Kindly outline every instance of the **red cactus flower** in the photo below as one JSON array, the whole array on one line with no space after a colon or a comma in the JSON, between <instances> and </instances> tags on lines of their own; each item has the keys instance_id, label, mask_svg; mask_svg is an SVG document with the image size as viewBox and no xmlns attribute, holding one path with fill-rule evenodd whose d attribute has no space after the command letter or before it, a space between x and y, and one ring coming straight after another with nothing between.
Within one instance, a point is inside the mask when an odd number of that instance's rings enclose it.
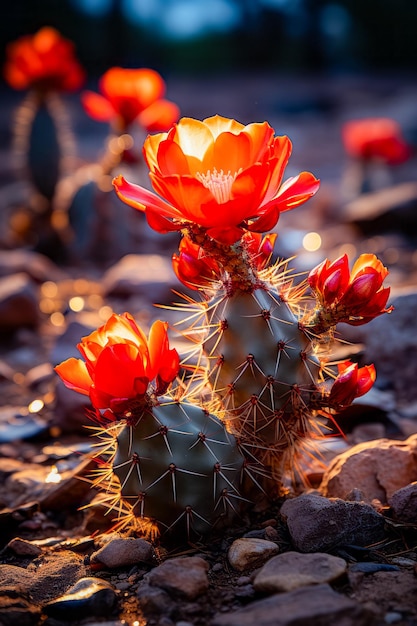
<instances>
[{"instance_id":1,"label":"red cactus flower","mask_svg":"<svg viewBox=\"0 0 417 626\"><path fill-rule=\"evenodd\" d=\"M327 259L310 272L308 280L322 307L333 319L333 323L344 322L353 325L365 324L381 314L392 311L393 307L386 308L387 301L390 293L390 287L382 287L384 280L389 272L374 254L361 254L354 265L350 273L347 254L340 257L332 263Z\"/></svg>"},{"instance_id":2,"label":"red cactus flower","mask_svg":"<svg viewBox=\"0 0 417 626\"><path fill-rule=\"evenodd\" d=\"M100 93L85 91L81 96L81 101L86 112L95 120L115 124L120 130L124 130L135 121L148 132L164 131L170 128L179 118L179 109L176 104L163 98L166 90L166 85L159 73L154 70L145 68L137 69L114 67L108 70L100 79L99 87Z\"/></svg>"},{"instance_id":3,"label":"red cactus flower","mask_svg":"<svg viewBox=\"0 0 417 626\"><path fill-rule=\"evenodd\" d=\"M263 269L267 264L272 254L277 236L275 233L270 233L264 236L259 233L251 232L248 231L243 235L242 240L251 257L252 262L258 270Z\"/></svg>"},{"instance_id":4,"label":"red cactus flower","mask_svg":"<svg viewBox=\"0 0 417 626\"><path fill-rule=\"evenodd\" d=\"M370 390L374 383L376 378L376 372L373 364L359 368L357 363L353 363L348 360L338 365L339 373L334 382L330 391L329 400L330 406L337 407L349 406L355 398L362 396Z\"/></svg>"},{"instance_id":5,"label":"red cactus flower","mask_svg":"<svg viewBox=\"0 0 417 626\"><path fill-rule=\"evenodd\" d=\"M352 120L344 124L342 128L342 138L345 149L348 155L357 159L368 160L377 159L391 165L399 164L407 160L411 155L411 151L402 135L401 127L395 120L388 118L367 118L365 119Z\"/></svg>"},{"instance_id":6,"label":"red cactus flower","mask_svg":"<svg viewBox=\"0 0 417 626\"><path fill-rule=\"evenodd\" d=\"M177 375L179 368L179 357L177 351L168 347L167 324L158 320L151 327L148 339L128 312L121 315L113 314L105 324L80 341L77 347L84 360L71 357L54 368L67 387L90 397L91 404L97 409L111 409L117 413L128 409L132 402L144 399L150 381L155 381L155 394L159 395L165 392L169 384Z\"/></svg>"},{"instance_id":7,"label":"red cactus flower","mask_svg":"<svg viewBox=\"0 0 417 626\"><path fill-rule=\"evenodd\" d=\"M274 227L281 212L301 205L317 192L320 183L310 172L303 172L281 184L283 176L293 146L287 136L274 137L274 130L266 123L255 123L245 126L234 120L215 115L202 121L184 117L166 133L148 136L144 144L144 156L150 170L150 177L154 189L160 196L141 187L130 183L120 175L113 181L116 192L122 201L146 213L149 225L160 233L182 230L195 223L206 230L208 235L214 239L229 245L240 239L245 231L266 232Z\"/></svg>"},{"instance_id":8,"label":"red cactus flower","mask_svg":"<svg viewBox=\"0 0 417 626\"><path fill-rule=\"evenodd\" d=\"M4 68L4 78L13 89L20 90L34 88L40 91L47 91L70 92L78 90L85 81L85 73L74 54L74 46L72 42L62 37L57 30L46 25L33 35L26 35L9 44L6 51L6 62Z\"/></svg>"},{"instance_id":9,"label":"red cactus flower","mask_svg":"<svg viewBox=\"0 0 417 626\"><path fill-rule=\"evenodd\" d=\"M173 254L172 259L172 265L177 278L186 286L191 289L196 290L208 287L212 281L218 280L221 276L221 270L217 262L212 258L207 256L202 248L193 242L185 235L181 240L179 247L179 254Z\"/></svg>"}]
</instances>

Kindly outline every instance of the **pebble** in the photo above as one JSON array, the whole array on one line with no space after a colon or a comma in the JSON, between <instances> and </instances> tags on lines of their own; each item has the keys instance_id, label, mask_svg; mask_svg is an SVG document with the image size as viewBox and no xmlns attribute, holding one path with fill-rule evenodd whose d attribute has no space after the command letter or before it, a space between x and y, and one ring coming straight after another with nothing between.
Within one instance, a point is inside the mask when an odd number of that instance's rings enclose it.
<instances>
[{"instance_id":1,"label":"pebble","mask_svg":"<svg viewBox=\"0 0 417 626\"><path fill-rule=\"evenodd\" d=\"M260 566L271 557L279 552L279 548L276 543L267 540L254 537L245 537L236 540L232 543L228 551L228 560L231 566L236 570L242 572L248 569L252 569Z\"/></svg>"},{"instance_id":2,"label":"pebble","mask_svg":"<svg viewBox=\"0 0 417 626\"><path fill-rule=\"evenodd\" d=\"M351 490L353 485L362 492L363 496L368 503L376 499L384 504L388 502L396 491L417 480L417 435L413 435L404 441L384 439L359 444L334 458L324 474L320 492L327 497L345 498L346 494Z\"/></svg>"},{"instance_id":3,"label":"pebble","mask_svg":"<svg viewBox=\"0 0 417 626\"><path fill-rule=\"evenodd\" d=\"M346 573L347 565L345 561L338 557L323 553L316 553L306 554L289 551L272 558L262 567L255 577L253 583L256 591L264 593L272 593L292 590L309 585L331 582L339 578Z\"/></svg>"},{"instance_id":4,"label":"pebble","mask_svg":"<svg viewBox=\"0 0 417 626\"><path fill-rule=\"evenodd\" d=\"M175 604L173 600L167 592L160 588L152 586L148 584L142 584L137 591L137 597L138 597L141 609L146 616L161 615L163 614L169 616L172 614L175 608Z\"/></svg>"},{"instance_id":5,"label":"pebble","mask_svg":"<svg viewBox=\"0 0 417 626\"><path fill-rule=\"evenodd\" d=\"M271 626L298 626L302 624L343 624L343 626L371 626L376 623L375 616L368 608L343 595L336 593L327 583L300 588L292 591L276 594L264 599L253 602L242 609L224 614L216 614L210 626Z\"/></svg>"},{"instance_id":6,"label":"pebble","mask_svg":"<svg viewBox=\"0 0 417 626\"><path fill-rule=\"evenodd\" d=\"M90 560L92 564L100 563L109 568L114 568L132 565L141 562L151 562L153 555L153 550L151 544L145 540L140 538L116 538L111 540L92 554Z\"/></svg>"},{"instance_id":7,"label":"pebble","mask_svg":"<svg viewBox=\"0 0 417 626\"><path fill-rule=\"evenodd\" d=\"M361 502L347 502L338 498L329 499L316 494L304 494L298 497L286 500L281 508L281 514L286 521L291 538L295 548L302 552L326 552L346 544L353 544L364 546L376 542L384 537L385 520L383 516L378 513L368 504Z\"/></svg>"},{"instance_id":8,"label":"pebble","mask_svg":"<svg viewBox=\"0 0 417 626\"><path fill-rule=\"evenodd\" d=\"M81 619L88 616L95 616L108 615L112 610L116 603L117 597L116 592L109 582L93 577L84 577L77 581L66 593L45 605L43 610L47 615L55 618L72 619Z\"/></svg>"},{"instance_id":9,"label":"pebble","mask_svg":"<svg viewBox=\"0 0 417 626\"><path fill-rule=\"evenodd\" d=\"M34 544L29 541L22 539L18 537L14 537L7 545L6 548L11 551L18 555L23 556L38 557L42 552L42 548L39 546Z\"/></svg>"},{"instance_id":10,"label":"pebble","mask_svg":"<svg viewBox=\"0 0 417 626\"><path fill-rule=\"evenodd\" d=\"M416 523L417 519L417 481L414 481L393 493L389 500L389 504L393 512L396 519L408 523Z\"/></svg>"},{"instance_id":11,"label":"pebble","mask_svg":"<svg viewBox=\"0 0 417 626\"><path fill-rule=\"evenodd\" d=\"M384 621L388 624L392 624L397 622L403 619L403 615L401 613L397 612L390 611L389 613L388 611L384 617Z\"/></svg>"},{"instance_id":12,"label":"pebble","mask_svg":"<svg viewBox=\"0 0 417 626\"><path fill-rule=\"evenodd\" d=\"M162 588L174 597L186 598L188 600L193 600L207 591L209 586L208 575L209 565L203 558L196 556L191 557L176 557L165 561L160 565L150 571L146 577L148 584Z\"/></svg>"}]
</instances>

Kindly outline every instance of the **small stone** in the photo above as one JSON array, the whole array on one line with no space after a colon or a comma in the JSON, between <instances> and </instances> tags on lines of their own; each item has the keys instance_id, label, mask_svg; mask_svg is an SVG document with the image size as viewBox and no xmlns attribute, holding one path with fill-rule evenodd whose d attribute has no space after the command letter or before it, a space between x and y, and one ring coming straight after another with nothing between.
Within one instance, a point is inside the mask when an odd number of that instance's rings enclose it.
<instances>
[{"instance_id":1,"label":"small stone","mask_svg":"<svg viewBox=\"0 0 417 626\"><path fill-rule=\"evenodd\" d=\"M150 585L157 586L165 590L172 596L185 598L189 600L193 600L208 590L209 583L207 573L209 569L208 563L200 557L195 556L193 557L176 557L165 561L160 565L148 573L147 580Z\"/></svg>"},{"instance_id":2,"label":"small stone","mask_svg":"<svg viewBox=\"0 0 417 626\"><path fill-rule=\"evenodd\" d=\"M364 546L375 542L383 538L385 534L385 521L383 516L378 513L368 504L361 502L347 502L338 498L328 498L315 494L304 494L295 498L286 500L281 508L281 514L286 520L293 543L296 549L302 552L326 552L345 544Z\"/></svg>"},{"instance_id":3,"label":"small stone","mask_svg":"<svg viewBox=\"0 0 417 626\"><path fill-rule=\"evenodd\" d=\"M62 596L48 603L44 607L44 612L49 616L57 618L72 619L77 619L89 616L108 615L113 608L116 602L116 593L111 584L103 580L91 577L86 577L81 579Z\"/></svg>"},{"instance_id":4,"label":"small stone","mask_svg":"<svg viewBox=\"0 0 417 626\"><path fill-rule=\"evenodd\" d=\"M403 522L416 523L417 517L417 481L415 481L405 486L393 493L389 500L389 504L395 516L395 518Z\"/></svg>"},{"instance_id":5,"label":"small stone","mask_svg":"<svg viewBox=\"0 0 417 626\"><path fill-rule=\"evenodd\" d=\"M147 617L157 615L161 615L163 614L169 616L173 613L175 606L174 602L167 592L162 589L145 584L138 588L137 594L140 604L141 609Z\"/></svg>"},{"instance_id":6,"label":"small stone","mask_svg":"<svg viewBox=\"0 0 417 626\"><path fill-rule=\"evenodd\" d=\"M212 621L211 626L273 626L299 626L303 624L309 625L342 624L346 626L371 626L376 623L376 616L366 607L351 599L332 590L328 584L321 584L297 589L293 591L276 594L264 599L250 603L241 610L216 615Z\"/></svg>"},{"instance_id":7,"label":"small stone","mask_svg":"<svg viewBox=\"0 0 417 626\"><path fill-rule=\"evenodd\" d=\"M34 557L39 556L42 552L42 548L37 545L35 545L29 541L22 539L18 537L14 537L7 545L6 548L21 556L25 556Z\"/></svg>"},{"instance_id":8,"label":"small stone","mask_svg":"<svg viewBox=\"0 0 417 626\"><path fill-rule=\"evenodd\" d=\"M132 538L116 538L110 541L91 555L91 563L100 563L109 568L124 567L122 566L133 565L140 562L148 562L152 560L153 552L151 544L143 539L139 538Z\"/></svg>"},{"instance_id":9,"label":"small stone","mask_svg":"<svg viewBox=\"0 0 417 626\"><path fill-rule=\"evenodd\" d=\"M401 613L397 612L389 611L391 612L387 612L384 618L384 622L388 624L393 624L403 619L403 615Z\"/></svg>"},{"instance_id":10,"label":"small stone","mask_svg":"<svg viewBox=\"0 0 417 626\"><path fill-rule=\"evenodd\" d=\"M263 564L271 557L279 552L279 548L276 543L263 539L251 537L246 537L235 540L231 545L228 551L228 559L231 566L236 570L240 572L258 567Z\"/></svg>"},{"instance_id":11,"label":"small stone","mask_svg":"<svg viewBox=\"0 0 417 626\"><path fill-rule=\"evenodd\" d=\"M212 566L211 571L214 572L218 572L223 570L223 565L220 563L216 563Z\"/></svg>"},{"instance_id":12,"label":"small stone","mask_svg":"<svg viewBox=\"0 0 417 626\"><path fill-rule=\"evenodd\" d=\"M331 582L339 578L346 573L347 565L343 559L324 553L318 553L306 554L290 551L272 558L263 566L254 579L254 587L257 592L271 593L288 591L309 585Z\"/></svg>"}]
</instances>

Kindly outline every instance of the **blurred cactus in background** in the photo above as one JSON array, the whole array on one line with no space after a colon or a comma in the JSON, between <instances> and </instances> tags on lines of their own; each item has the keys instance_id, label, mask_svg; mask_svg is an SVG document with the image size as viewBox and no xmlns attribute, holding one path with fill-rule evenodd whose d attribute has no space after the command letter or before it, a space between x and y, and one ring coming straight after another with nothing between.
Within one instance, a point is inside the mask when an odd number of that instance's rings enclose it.
<instances>
[{"instance_id":1,"label":"blurred cactus in background","mask_svg":"<svg viewBox=\"0 0 417 626\"><path fill-rule=\"evenodd\" d=\"M125 172L142 180L143 156L136 146L143 146L144 133L167 130L179 118L179 110L176 104L164 98L166 83L157 71L146 68L139 69L112 67L103 74L99 81L99 93L88 90L81 93L81 103L88 116L97 122L107 124L109 128L109 133L102 153L93 165L89 164L81 167L72 175L63 180L58 190L57 205L60 211L69 215L69 219L74 236L70 249L75 259L92 257L103 262L116 259L134 247L134 226L128 214L121 220L117 216L117 202L113 193L112 180L115 173Z\"/></svg>"},{"instance_id":2,"label":"blurred cactus in background","mask_svg":"<svg viewBox=\"0 0 417 626\"><path fill-rule=\"evenodd\" d=\"M27 91L26 96L16 112L14 131L13 149L18 169L23 179L29 183L29 208L32 216L21 216L20 224L26 223L26 233L21 233L23 237L35 238L33 242L35 249L50 256L61 258L67 227L65 216L54 211L54 199L58 181L74 168L75 144L66 107L61 94L78 91L85 81L85 73L75 56L72 42L62 37L56 29L46 25L33 35L25 35L7 46L4 73L5 80L13 89ZM14 216L15 229L19 230L18 219Z\"/></svg>"},{"instance_id":3,"label":"blurred cactus in background","mask_svg":"<svg viewBox=\"0 0 417 626\"><path fill-rule=\"evenodd\" d=\"M406 139L399 123L392 118L371 118L353 119L344 123L341 130L342 141L345 152L349 160L346 167L342 184L342 194L348 199L352 199L363 193L371 192L389 186L393 183L393 168L406 162L412 155L412 147Z\"/></svg>"}]
</instances>

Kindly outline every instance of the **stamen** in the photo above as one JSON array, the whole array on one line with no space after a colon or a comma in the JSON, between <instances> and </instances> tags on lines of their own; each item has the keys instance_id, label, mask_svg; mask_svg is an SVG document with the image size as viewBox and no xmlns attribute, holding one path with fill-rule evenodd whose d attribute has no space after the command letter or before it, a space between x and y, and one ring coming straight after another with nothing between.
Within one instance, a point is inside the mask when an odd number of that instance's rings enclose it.
<instances>
[{"instance_id":1,"label":"stamen","mask_svg":"<svg viewBox=\"0 0 417 626\"><path fill-rule=\"evenodd\" d=\"M209 189L218 204L226 203L230 198L232 185L237 176L240 171L236 172L233 175L229 170L226 175L221 169L219 173L215 167L212 171L208 170L206 174L196 173L196 177L205 187Z\"/></svg>"}]
</instances>

